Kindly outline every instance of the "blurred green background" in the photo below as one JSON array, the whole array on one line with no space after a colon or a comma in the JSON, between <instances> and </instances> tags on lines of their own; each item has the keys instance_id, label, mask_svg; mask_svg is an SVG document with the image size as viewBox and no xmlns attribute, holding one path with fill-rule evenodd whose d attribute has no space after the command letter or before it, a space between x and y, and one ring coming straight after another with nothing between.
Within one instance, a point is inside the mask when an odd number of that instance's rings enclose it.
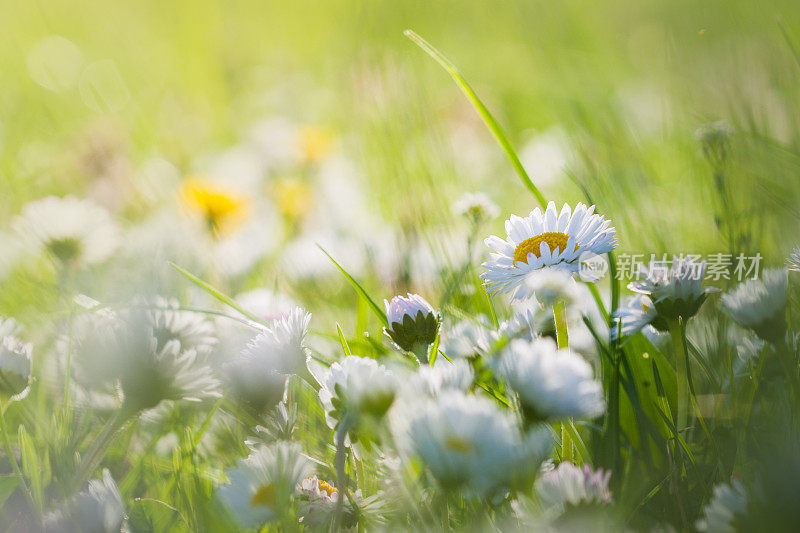
<instances>
[{"instance_id":1,"label":"blurred green background","mask_svg":"<svg viewBox=\"0 0 800 533\"><path fill-rule=\"evenodd\" d=\"M409 27L450 56L504 126L518 149L545 133L568 146L564 176L539 185L557 202L584 200L579 183L618 227L622 250L706 252L724 249L714 222L712 174L693 132L704 123L725 118L736 129L729 168L731 216L746 222L747 246L779 261L796 239L799 213L800 125L797 120L800 66L794 43L800 42L800 4L793 1L636 2L446 1L353 2L75 1L5 2L0 27L5 45L0 50L0 221L8 221L22 203L48 194L81 193L93 179L99 154L117 153L126 167L122 180L136 180L138 166L150 157L163 157L189 173L195 156L234 144L258 117L283 116L332 130L367 177L368 189L388 219L425 226L451 216L448 205L463 191L483 190L502 206L502 214L528 212L534 205L493 140L447 75L401 33ZM527 162L534 179L547 156L533 147Z\"/></svg>"}]
</instances>

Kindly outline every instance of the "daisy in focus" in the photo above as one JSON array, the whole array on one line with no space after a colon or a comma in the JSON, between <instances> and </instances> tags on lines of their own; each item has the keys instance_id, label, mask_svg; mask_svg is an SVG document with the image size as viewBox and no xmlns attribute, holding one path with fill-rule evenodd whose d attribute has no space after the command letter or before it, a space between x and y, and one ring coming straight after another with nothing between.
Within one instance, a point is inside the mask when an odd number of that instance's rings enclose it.
<instances>
[{"instance_id":1,"label":"daisy in focus","mask_svg":"<svg viewBox=\"0 0 800 533\"><path fill-rule=\"evenodd\" d=\"M614 250L618 244L615 230L603 216L594 213L595 207L579 203L573 211L566 203L558 213L554 203L550 201L544 213L537 207L526 217L512 216L505 222L506 240L494 235L486 239L485 244L492 250L487 261L482 266L487 270L481 276L489 291L496 293L510 293L514 299L522 299L532 296L525 282L529 275L548 269L556 269L571 273L577 273L581 267L581 257L604 254Z\"/></svg>"},{"instance_id":2,"label":"daisy in focus","mask_svg":"<svg viewBox=\"0 0 800 533\"><path fill-rule=\"evenodd\" d=\"M62 198L51 196L26 204L22 209L21 214L14 219L12 225L21 242L32 252L45 254L61 265L68 268L101 263L113 254L119 243L119 228L106 210L90 201L68 196Z\"/></svg>"}]
</instances>

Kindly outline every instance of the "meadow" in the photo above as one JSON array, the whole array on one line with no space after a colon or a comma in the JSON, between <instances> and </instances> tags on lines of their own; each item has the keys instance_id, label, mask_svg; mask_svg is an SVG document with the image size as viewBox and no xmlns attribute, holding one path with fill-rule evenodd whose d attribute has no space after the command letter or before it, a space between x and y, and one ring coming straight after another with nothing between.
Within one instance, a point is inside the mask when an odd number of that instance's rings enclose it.
<instances>
[{"instance_id":1,"label":"meadow","mask_svg":"<svg viewBox=\"0 0 800 533\"><path fill-rule=\"evenodd\" d=\"M325 531L798 531L800 525L800 298L800 5L795 2L461 1L191 2L5 2L0 20L0 245L0 530L52 532Z\"/></svg>"}]
</instances>

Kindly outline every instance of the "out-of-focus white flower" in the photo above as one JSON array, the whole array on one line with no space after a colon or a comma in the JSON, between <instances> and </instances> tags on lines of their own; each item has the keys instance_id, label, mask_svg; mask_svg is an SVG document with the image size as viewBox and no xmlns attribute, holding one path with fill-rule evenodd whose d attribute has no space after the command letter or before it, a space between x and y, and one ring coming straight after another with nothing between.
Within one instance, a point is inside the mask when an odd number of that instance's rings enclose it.
<instances>
[{"instance_id":1,"label":"out-of-focus white flower","mask_svg":"<svg viewBox=\"0 0 800 533\"><path fill-rule=\"evenodd\" d=\"M580 468L569 462L561 462L558 467L543 474L536 482L536 491L542 505L548 511L562 511L568 506L574 506L592 504L605 504L611 502L611 493L609 489L610 471L593 470L587 464Z\"/></svg>"},{"instance_id":2,"label":"out-of-focus white flower","mask_svg":"<svg viewBox=\"0 0 800 533\"><path fill-rule=\"evenodd\" d=\"M329 425L334 428L346 417L350 417L348 424L356 424L361 417L372 416L378 418L383 416L392 404L398 387L397 379L393 373L373 359L350 355L340 362L333 363L321 376L314 375L320 385L319 397L324 407Z\"/></svg>"},{"instance_id":3,"label":"out-of-focus white flower","mask_svg":"<svg viewBox=\"0 0 800 533\"><path fill-rule=\"evenodd\" d=\"M125 508L118 488L109 471L105 468L102 473L102 480L90 480L87 489L74 497L67 503L63 509L49 513L43 518L43 530L48 533L56 533L76 531L99 533L119 533L127 530L125 522Z\"/></svg>"},{"instance_id":4,"label":"out-of-focus white flower","mask_svg":"<svg viewBox=\"0 0 800 533\"><path fill-rule=\"evenodd\" d=\"M22 329L14 318L6 318L0 317L0 337L11 336L17 337L21 334Z\"/></svg>"},{"instance_id":5,"label":"out-of-focus white flower","mask_svg":"<svg viewBox=\"0 0 800 533\"><path fill-rule=\"evenodd\" d=\"M23 207L20 215L15 218L12 224L22 244L36 253L45 253L65 266L79 266L99 263L109 258L119 245L119 229L106 210L90 201L70 196L62 198L51 196L27 204Z\"/></svg>"},{"instance_id":6,"label":"out-of-focus white flower","mask_svg":"<svg viewBox=\"0 0 800 533\"><path fill-rule=\"evenodd\" d=\"M286 379L291 375L304 372L307 355L307 351L304 342L311 316L301 308L297 307L286 316L275 321L271 326L254 337L235 359L225 365L225 372L235 395L250 407L260 412L272 407L279 402L284 393Z\"/></svg>"},{"instance_id":7,"label":"out-of-focus white flower","mask_svg":"<svg viewBox=\"0 0 800 533\"><path fill-rule=\"evenodd\" d=\"M4 402L23 398L28 392L31 374L32 358L32 344L24 343L14 336L7 335L0 338L0 399Z\"/></svg>"},{"instance_id":8,"label":"out-of-focus white flower","mask_svg":"<svg viewBox=\"0 0 800 533\"><path fill-rule=\"evenodd\" d=\"M529 299L521 300L517 300L512 303L513 314L509 319L504 321L500 324L499 331L502 335L508 338L522 338L531 340L539 336L540 332L543 331L548 324L552 327L552 312L545 312L535 297Z\"/></svg>"},{"instance_id":9,"label":"out-of-focus white flower","mask_svg":"<svg viewBox=\"0 0 800 533\"><path fill-rule=\"evenodd\" d=\"M599 255L613 250L617 245L615 230L603 216L594 214L594 206L588 207L580 202L573 211L566 203L559 214L554 203L550 201L544 214L538 207L524 218L513 215L505 222L506 240L493 235L484 242L493 251L489 255L489 260L481 265L487 270L481 275L488 290L500 293L511 293L513 298L524 298L530 296L523 288L525 280L530 276L536 275L546 268L560 269L572 274L579 271L582 257L591 254Z\"/></svg>"},{"instance_id":10,"label":"out-of-focus white flower","mask_svg":"<svg viewBox=\"0 0 800 533\"><path fill-rule=\"evenodd\" d=\"M543 268L534 275L528 276L517 292L518 296L526 299L535 297L538 302L546 306L551 306L557 301L562 301L568 306L580 298L577 282L573 279L571 274L563 270L551 268Z\"/></svg>"},{"instance_id":11,"label":"out-of-focus white flower","mask_svg":"<svg viewBox=\"0 0 800 533\"><path fill-rule=\"evenodd\" d=\"M784 314L787 297L787 284L788 280L787 271L782 269L765 269L762 273L761 279L753 280L748 280L722 296L721 300L723 311L737 323L756 332L759 337L770 342L778 342L783 339L786 329L786 320Z\"/></svg>"},{"instance_id":12,"label":"out-of-focus white flower","mask_svg":"<svg viewBox=\"0 0 800 533\"><path fill-rule=\"evenodd\" d=\"M447 391L437 398L410 404L408 408L393 419L392 428L401 451L407 458L418 457L442 487L451 490L459 490L468 495L487 496L498 490L520 486L533 477L552 446L552 439L548 430L534 431L526 435L522 434L509 413L501 410L490 400L456 391Z\"/></svg>"},{"instance_id":13,"label":"out-of-focus white flower","mask_svg":"<svg viewBox=\"0 0 800 533\"><path fill-rule=\"evenodd\" d=\"M681 316L685 321L695 315L709 293L718 292L717 288L702 286L706 268L706 261L696 262L690 258L673 258L671 268L667 268L664 262L654 261L647 267L640 265L638 274L642 279L632 282L627 286L630 290L648 296L653 303L659 316L667 320L675 320Z\"/></svg>"},{"instance_id":14,"label":"out-of-focus white flower","mask_svg":"<svg viewBox=\"0 0 800 533\"><path fill-rule=\"evenodd\" d=\"M541 419L551 419L595 417L603 413L605 409L602 385L594 379L591 366L581 357L566 349L558 350L554 341L549 338L541 338L529 342L522 339L513 339L503 351L497 366L498 375L519 395L523 410L532 420Z\"/></svg>"},{"instance_id":15,"label":"out-of-focus white flower","mask_svg":"<svg viewBox=\"0 0 800 533\"><path fill-rule=\"evenodd\" d=\"M479 224L495 218L499 213L499 207L484 193L479 192L477 193L464 193L453 205L453 210L454 214L464 217L472 223Z\"/></svg>"},{"instance_id":16,"label":"out-of-focus white flower","mask_svg":"<svg viewBox=\"0 0 800 533\"><path fill-rule=\"evenodd\" d=\"M95 387L99 385L114 386L118 381L121 385L125 404L129 409L138 411L154 407L164 400L188 400L197 401L207 397L219 396L219 382L213 375L210 368L200 362L194 349L183 349L179 340L158 338L145 310L134 308L118 315L105 310L83 315L76 323L73 335L76 365L82 381Z\"/></svg>"},{"instance_id":17,"label":"out-of-focus white flower","mask_svg":"<svg viewBox=\"0 0 800 533\"><path fill-rule=\"evenodd\" d=\"M786 260L786 265L789 271L793 271L800 272L800 247L796 247L790 255Z\"/></svg>"},{"instance_id":18,"label":"out-of-focus white flower","mask_svg":"<svg viewBox=\"0 0 800 533\"><path fill-rule=\"evenodd\" d=\"M524 144L520 152L520 158L524 166L534 178L537 185L546 187L554 184L564 177L570 156L569 149L569 142L563 130L559 127L554 127L533 137Z\"/></svg>"},{"instance_id":19,"label":"out-of-focus white flower","mask_svg":"<svg viewBox=\"0 0 800 533\"><path fill-rule=\"evenodd\" d=\"M426 300L418 295L409 293L407 297L399 296L393 297L391 301L384 300L385 309L389 326L385 328L385 332L401 350L413 352L420 358L422 363L427 363L427 347L434 342L440 325L440 316Z\"/></svg>"},{"instance_id":20,"label":"out-of-focus white flower","mask_svg":"<svg viewBox=\"0 0 800 533\"><path fill-rule=\"evenodd\" d=\"M695 524L698 530L713 533L733 533L737 531L734 522L737 515L745 515L747 510L748 498L746 489L737 479L730 484L719 484L714 489L714 494L712 498L703 510L703 517Z\"/></svg>"},{"instance_id":21,"label":"out-of-focus white flower","mask_svg":"<svg viewBox=\"0 0 800 533\"><path fill-rule=\"evenodd\" d=\"M641 294L637 294L627 299L623 305L613 315L614 322L610 329L610 338L614 340L631 336L645 328L656 319L657 313L654 305L648 296Z\"/></svg>"},{"instance_id":22,"label":"out-of-focus white flower","mask_svg":"<svg viewBox=\"0 0 800 533\"><path fill-rule=\"evenodd\" d=\"M756 337L746 337L741 338L736 347L737 351L737 354L742 362L746 363L756 359L762 352L766 344L764 341Z\"/></svg>"},{"instance_id":23,"label":"out-of-focus white flower","mask_svg":"<svg viewBox=\"0 0 800 533\"><path fill-rule=\"evenodd\" d=\"M297 307L297 303L290 297L282 293L272 291L268 289L260 288L236 296L235 299L243 308L266 322L282 318L288 315Z\"/></svg>"},{"instance_id":24,"label":"out-of-focus white flower","mask_svg":"<svg viewBox=\"0 0 800 533\"><path fill-rule=\"evenodd\" d=\"M159 297L154 299L152 305L141 303L146 309L147 316L153 330L153 334L162 346L173 339L179 342L182 350L194 350L200 355L207 355L212 351L217 343L213 325L201 314L180 309L180 303L175 299Z\"/></svg>"},{"instance_id":25,"label":"out-of-focus white flower","mask_svg":"<svg viewBox=\"0 0 800 533\"><path fill-rule=\"evenodd\" d=\"M258 528L278 518L281 513L287 512L293 501L298 483L310 474L310 462L303 453L298 443L280 441L267 446L262 446L253 451L246 459L240 459L235 467L227 473L229 483L219 488L219 495L235 519L245 528Z\"/></svg>"},{"instance_id":26,"label":"out-of-focus white flower","mask_svg":"<svg viewBox=\"0 0 800 533\"><path fill-rule=\"evenodd\" d=\"M441 339L440 346L442 351L453 360L474 358L488 353L496 339L493 331L481 324L479 320L463 319L450 328L445 329Z\"/></svg>"},{"instance_id":27,"label":"out-of-focus white flower","mask_svg":"<svg viewBox=\"0 0 800 533\"><path fill-rule=\"evenodd\" d=\"M304 343L312 315L299 307L295 307L289 314L274 321L270 326L253 338L243 352L246 357L255 361L259 364L286 375L301 373L304 371L307 355L307 350Z\"/></svg>"},{"instance_id":28,"label":"out-of-focus white flower","mask_svg":"<svg viewBox=\"0 0 800 533\"><path fill-rule=\"evenodd\" d=\"M443 358L437 358L435 365L431 367L426 365L421 366L405 380L399 392L405 395L412 395L416 397L434 397L446 390L459 390L466 393L474 381L474 373L469 363L464 359L456 359L452 364Z\"/></svg>"}]
</instances>

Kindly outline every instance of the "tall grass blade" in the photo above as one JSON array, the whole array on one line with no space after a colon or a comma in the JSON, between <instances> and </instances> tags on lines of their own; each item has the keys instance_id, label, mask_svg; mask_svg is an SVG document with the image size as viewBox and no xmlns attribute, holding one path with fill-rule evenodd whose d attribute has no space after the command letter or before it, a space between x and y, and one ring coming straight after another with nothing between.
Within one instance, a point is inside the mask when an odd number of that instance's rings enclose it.
<instances>
[{"instance_id":1,"label":"tall grass blade","mask_svg":"<svg viewBox=\"0 0 800 533\"><path fill-rule=\"evenodd\" d=\"M459 73L453 63L440 52L412 30L408 29L403 33L435 60L447 71L468 99L476 109L503 149L523 183L536 198L542 207L546 208L547 202L544 196L534 184L521 162L509 140L499 124L471 87Z\"/></svg>"}]
</instances>

